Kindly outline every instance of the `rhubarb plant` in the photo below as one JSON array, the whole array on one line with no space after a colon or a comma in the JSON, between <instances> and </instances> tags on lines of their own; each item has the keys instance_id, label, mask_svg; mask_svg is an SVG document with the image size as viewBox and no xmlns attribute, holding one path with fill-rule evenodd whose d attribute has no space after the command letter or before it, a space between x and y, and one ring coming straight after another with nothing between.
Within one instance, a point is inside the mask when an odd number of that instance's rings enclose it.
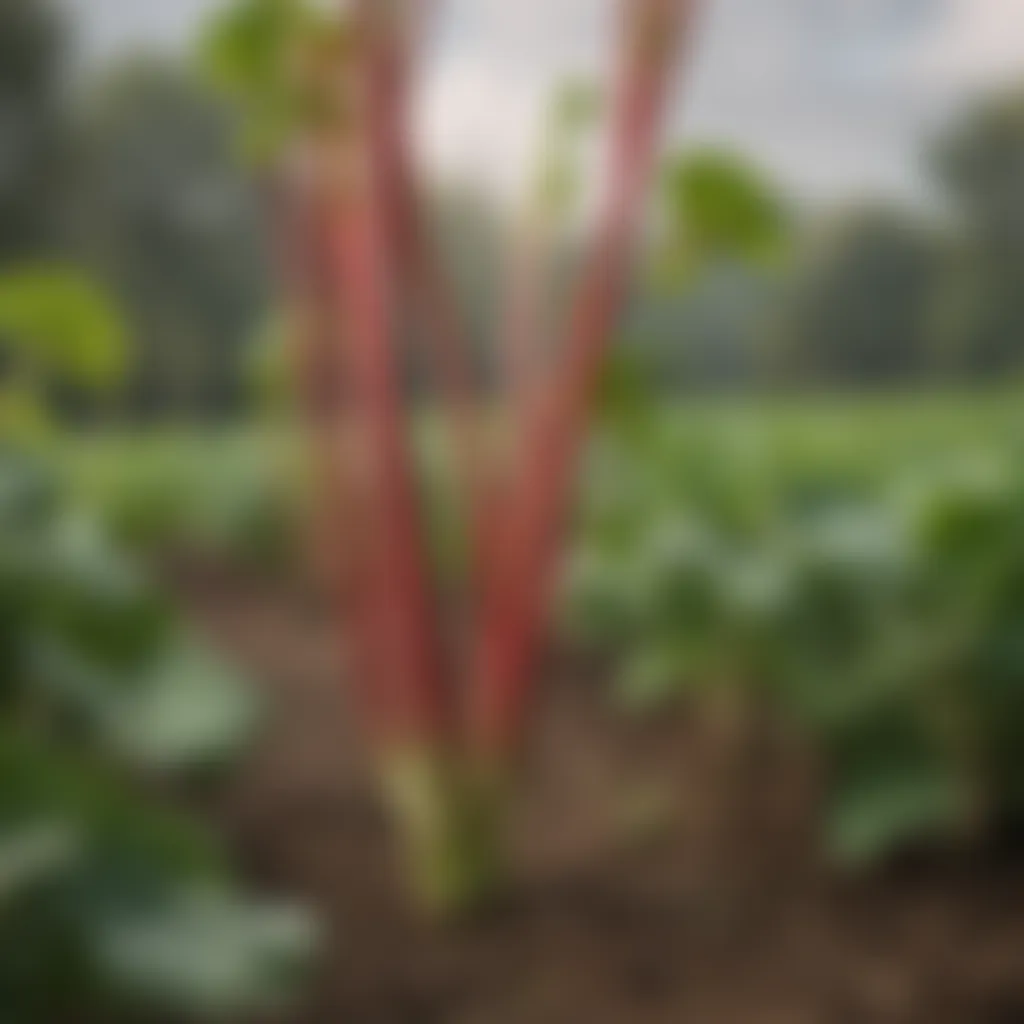
<instances>
[{"instance_id":1,"label":"rhubarb plant","mask_svg":"<svg viewBox=\"0 0 1024 1024\"><path fill-rule=\"evenodd\" d=\"M274 140L263 168L275 219L296 376L314 438L322 512L315 525L319 562L331 567L348 654L347 674L378 756L382 783L406 848L413 886L425 905L444 911L473 907L502 882L504 810L513 793L515 768L535 708L553 587L560 568L575 475L614 328L628 291L634 243L677 67L692 24L696 0L619 0L616 62L605 96L609 136L595 228L560 323L531 307L543 289L541 260L517 260L499 337L508 340L510 371L498 397L513 435L492 446L487 428L495 400L473 371L466 323L431 236L410 144L410 124L419 62L436 10L432 2L356 0L331 13L285 0L248 0L229 12L211 36L210 65L248 113L247 139ZM410 438L412 414L401 377L410 346L422 344L446 412L466 531L469 568L459 613L451 615L435 576Z\"/></svg>"}]
</instances>

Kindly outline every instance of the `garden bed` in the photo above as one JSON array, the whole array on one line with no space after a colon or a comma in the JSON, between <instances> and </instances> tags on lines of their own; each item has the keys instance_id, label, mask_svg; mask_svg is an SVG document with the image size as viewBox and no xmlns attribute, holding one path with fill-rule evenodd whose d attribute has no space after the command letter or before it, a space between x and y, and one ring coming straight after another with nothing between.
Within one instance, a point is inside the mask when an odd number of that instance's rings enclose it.
<instances>
[{"instance_id":1,"label":"garden bed","mask_svg":"<svg viewBox=\"0 0 1024 1024\"><path fill-rule=\"evenodd\" d=\"M345 701L331 617L313 598L234 575L192 572L177 581L197 619L263 686L272 711L264 741L214 810L248 873L263 887L303 898L319 910L326 938L319 968L302 1010L288 1015L281 1024L414 1024L543 1024L699 1021L703 1024L890 1022L1001 1024L1024 1020L1024 856L1008 840L997 851L911 857L869 876L840 878L826 868L815 847L815 766L783 730L727 702L642 723L605 708L593 672L576 665L551 666L558 678L528 761L527 794L516 830L516 883L510 900L482 920L442 929L419 922L407 907Z\"/></svg>"}]
</instances>

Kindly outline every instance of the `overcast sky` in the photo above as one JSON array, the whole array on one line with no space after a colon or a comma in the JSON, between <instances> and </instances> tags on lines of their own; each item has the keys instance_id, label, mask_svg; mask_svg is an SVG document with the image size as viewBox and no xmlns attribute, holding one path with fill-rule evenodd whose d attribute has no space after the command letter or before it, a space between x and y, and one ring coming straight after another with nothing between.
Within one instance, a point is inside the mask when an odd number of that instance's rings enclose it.
<instances>
[{"instance_id":1,"label":"overcast sky","mask_svg":"<svg viewBox=\"0 0 1024 1024\"><path fill-rule=\"evenodd\" d=\"M693 65L680 87L673 134L684 140L725 144L747 151L802 197L829 200L868 193L921 192L915 177L915 153L936 126L979 90L1024 76L1024 0L709 0ZM420 121L421 146L431 164L509 187L526 167L545 90L568 73L595 74L607 49L611 4L606 0L448 0L427 78ZM91 54L106 56L139 45L177 50L186 47L202 17L220 0L65 0L79 19Z\"/></svg>"}]
</instances>

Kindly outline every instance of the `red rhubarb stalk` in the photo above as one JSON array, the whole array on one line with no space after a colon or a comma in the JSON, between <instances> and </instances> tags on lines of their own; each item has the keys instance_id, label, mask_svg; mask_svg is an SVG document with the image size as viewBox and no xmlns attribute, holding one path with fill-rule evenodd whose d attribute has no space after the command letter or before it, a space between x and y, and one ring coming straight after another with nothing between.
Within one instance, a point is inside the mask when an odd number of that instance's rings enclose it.
<instances>
[{"instance_id":1,"label":"red rhubarb stalk","mask_svg":"<svg viewBox=\"0 0 1024 1024\"><path fill-rule=\"evenodd\" d=\"M434 5L427 0L413 0L412 5L380 4L378 0L363 0L357 5L356 18L366 42L369 73L369 103L378 189L401 288L400 296L424 337L447 410L470 541L471 605L486 601L493 543L490 526L493 519L493 484L486 470L486 448L465 327L430 236L416 183L410 149L410 101L415 58Z\"/></svg>"},{"instance_id":2,"label":"red rhubarb stalk","mask_svg":"<svg viewBox=\"0 0 1024 1024\"><path fill-rule=\"evenodd\" d=\"M610 153L609 185L596 240L570 316L564 358L531 420L515 473L514 502L503 532L505 550L498 608L479 639L469 726L480 757L502 759L513 753L521 737L530 700L560 536L573 484L573 472L585 435L586 419L596 391L609 339L625 295L635 231L667 97L677 43L690 19L693 0L627 0L624 10L626 50L617 83Z\"/></svg>"},{"instance_id":3,"label":"red rhubarb stalk","mask_svg":"<svg viewBox=\"0 0 1024 1024\"><path fill-rule=\"evenodd\" d=\"M533 695L547 608L579 455L611 333L627 292L635 232L668 96L674 57L696 0L623 0L623 53L615 87L607 188L595 239L571 306L559 361L547 377L529 363L515 392L523 434L499 493L484 464L479 397L475 396L461 319L429 239L416 190L407 138L414 50L426 4L410 0L355 0L353 57L326 87L339 113L323 145L314 146L314 188L298 190L303 219L295 292L306 329L298 340L310 409L317 413L318 373L343 376L346 401L343 431L332 415L321 426L319 447L327 514L340 524L343 502L355 537L337 559L350 584L345 612L355 638L354 687L372 717L387 786L405 834L420 894L434 906L450 907L479 899L496 880L501 782L522 737ZM429 558L403 394L399 340L402 315L416 317L425 329L452 420L470 529L476 612L470 619L469 644L446 644ZM533 357L526 348L538 326L534 295L523 285L512 297L522 319L506 326L516 365Z\"/></svg>"}]
</instances>

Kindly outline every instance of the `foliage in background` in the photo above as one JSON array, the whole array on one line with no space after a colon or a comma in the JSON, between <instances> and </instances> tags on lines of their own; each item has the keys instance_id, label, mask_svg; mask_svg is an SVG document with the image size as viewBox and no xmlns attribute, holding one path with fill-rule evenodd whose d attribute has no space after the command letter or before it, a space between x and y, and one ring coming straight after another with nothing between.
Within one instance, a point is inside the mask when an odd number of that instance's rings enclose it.
<instances>
[{"instance_id":1,"label":"foliage in background","mask_svg":"<svg viewBox=\"0 0 1024 1024\"><path fill-rule=\"evenodd\" d=\"M126 332L118 314L104 294L74 271L51 268L15 269L0 277L0 341L9 370L43 382L55 378L97 390L109 390L123 379L128 355Z\"/></svg>"},{"instance_id":2,"label":"foliage in background","mask_svg":"<svg viewBox=\"0 0 1024 1024\"><path fill-rule=\"evenodd\" d=\"M344 43L331 19L291 0L250 0L230 7L193 60L132 56L86 71L82 102L72 103L62 72L73 49L55 5L3 0L0 11L0 101L0 148L14 156L0 183L0 261L69 260L111 290L126 313L133 350L133 372L122 411L133 420L238 416L250 403L245 378L253 336L268 314L268 246L251 170L260 167L309 100L295 57L313 39L324 58ZM981 101L932 146L923 174L948 205L941 220L927 211L831 210L825 220L845 225L822 242L818 213L802 211L762 169L722 150L687 149L670 157L664 169L661 214L650 259L652 278L634 297L644 358L670 391L761 390L779 386L867 388L955 380L991 382L1020 369L1024 249L1019 162L1024 130L1019 91ZM494 325L500 300L482 281L494 264L502 212L461 194L458 217L446 214L439 233L446 253L453 251L481 338ZM579 142L595 100L586 88L567 90L537 186L550 205L579 190ZM896 290L889 274L864 270L867 255L909 284Z\"/></svg>"},{"instance_id":3,"label":"foliage in background","mask_svg":"<svg viewBox=\"0 0 1024 1024\"><path fill-rule=\"evenodd\" d=\"M642 377L620 368L605 392L611 422L591 453L580 543L565 585L568 635L603 650L617 667L615 692L625 707L643 713L718 687L740 688L774 704L819 748L829 771L826 829L831 846L842 859L862 862L923 841L945 841L1024 817L1024 662L1016 636L1024 634L1024 429L1015 392L983 404L949 398L915 402L794 403L787 407L708 407L677 414L651 404ZM275 527L286 539L298 516L280 503L302 499L302 487L286 492L259 467L266 440L241 435L214 445L187 439L99 441L80 450L72 465L76 480L118 520L144 472L155 480L203 480L204 501L215 507L239 492L229 467L251 466L251 508L266 511L273 496L282 514ZM444 498L451 477L424 424L420 446L439 500L434 543L452 555ZM156 486L157 498L141 503L158 512L157 545L191 532L193 519ZM236 526L205 532L207 554L238 558ZM281 439L274 459L286 467L295 452ZM144 550L147 529L135 535Z\"/></svg>"},{"instance_id":4,"label":"foliage in background","mask_svg":"<svg viewBox=\"0 0 1024 1024\"><path fill-rule=\"evenodd\" d=\"M126 313L133 351L133 372L122 411L133 420L237 416L249 407L245 376L253 334L268 315L268 245L252 179L253 156L259 168L307 101L294 55L314 37L323 56L345 42L314 5L282 0L251 0L232 6L193 60L139 55L85 68L76 103L63 73L75 51L60 9L54 3L2 0L0 12L0 147L8 156L0 185L0 262L70 261L111 290ZM817 212L801 211L763 170L722 150L686 149L667 160L663 176L662 212L651 258L652 280L634 296L644 356L671 392L829 386L930 385L937 379L991 382L1024 366L1022 349L1024 237L1019 166L1024 130L1019 90L979 102L932 146L922 175L947 204L940 219L929 211L826 211L846 226L822 244ZM454 252L481 337L496 320L500 299L482 281L495 262L495 235L502 213L474 198L469 216L445 216L442 248ZM594 96L570 89L538 184L551 203L571 194L581 175L574 151ZM909 284L893 289L889 275L863 269L867 253ZM873 346L864 339L870 330L886 340Z\"/></svg>"},{"instance_id":5,"label":"foliage in background","mask_svg":"<svg viewBox=\"0 0 1024 1024\"><path fill-rule=\"evenodd\" d=\"M784 202L775 188L758 170L730 154L713 149L678 155L669 160L663 173L662 198L663 234L657 255L659 273L669 280L683 281L710 265L728 261L769 262L779 257L789 243L790 223Z\"/></svg>"},{"instance_id":6,"label":"foliage in background","mask_svg":"<svg viewBox=\"0 0 1024 1024\"><path fill-rule=\"evenodd\" d=\"M205 420L234 412L246 403L244 372L249 344L269 305L268 256L258 192L239 170L233 152L235 122L230 112L193 75L173 64L141 60L118 67L95 86L80 116L79 168L76 184L75 256L119 297L131 334L134 361L124 405L137 418L182 414Z\"/></svg>"},{"instance_id":7,"label":"foliage in background","mask_svg":"<svg viewBox=\"0 0 1024 1024\"><path fill-rule=\"evenodd\" d=\"M620 664L618 693L630 707L655 708L693 692L722 686L755 692L796 721L822 752L828 772L826 828L831 847L843 860L861 862L925 840L949 840L1024 818L1024 571L1024 426L1007 400L988 410L953 403L899 413L885 407L759 415L755 410L674 418L632 414L594 450L583 541L567 584L570 623Z\"/></svg>"},{"instance_id":8,"label":"foliage in background","mask_svg":"<svg viewBox=\"0 0 1024 1024\"><path fill-rule=\"evenodd\" d=\"M796 224L777 185L755 167L740 158L712 148L675 153L667 159L662 175L658 225L647 259L647 279L639 288L627 334L634 356L657 379L664 392L747 390L768 380L781 298L797 246Z\"/></svg>"},{"instance_id":9,"label":"foliage in background","mask_svg":"<svg viewBox=\"0 0 1024 1024\"><path fill-rule=\"evenodd\" d=\"M143 555L178 556L246 564L254 568L282 568L297 551L299 531L307 511L309 490L299 453L298 439L289 433L257 430L215 433L184 430L126 437L98 437L70 447L63 458L64 470L75 489L96 510L112 534L128 548Z\"/></svg>"},{"instance_id":10,"label":"foliage in background","mask_svg":"<svg viewBox=\"0 0 1024 1024\"><path fill-rule=\"evenodd\" d=\"M1024 192L1019 171L1024 152L1024 103L1019 89L985 98L941 135L926 155L923 177L944 203L923 211L873 204L795 216L778 188L763 172L735 157L712 150L682 153L669 160L663 183L661 228L651 255L651 280L637 297L634 334L642 343L640 353L669 391L761 390L780 387L870 390L880 387L925 387L957 381L990 384L1024 369L1024 277Z\"/></svg>"},{"instance_id":11,"label":"foliage in background","mask_svg":"<svg viewBox=\"0 0 1024 1024\"><path fill-rule=\"evenodd\" d=\"M246 162L264 165L277 155L296 125L296 120L309 114L313 95L302 87L305 74L317 74L317 69L298 65L309 62L311 49L323 56L326 69L345 43L339 20L307 0L240 0L224 10L212 24L203 41L200 54L201 70L215 88L230 99L239 113L239 145Z\"/></svg>"},{"instance_id":12,"label":"foliage in background","mask_svg":"<svg viewBox=\"0 0 1024 1024\"><path fill-rule=\"evenodd\" d=\"M0 432L6 440L37 438L52 428L52 406L55 395L101 396L108 399L124 378L128 357L127 336L118 311L101 289L73 269L51 266L15 268L0 274Z\"/></svg>"},{"instance_id":13,"label":"foliage in background","mask_svg":"<svg viewBox=\"0 0 1024 1024\"><path fill-rule=\"evenodd\" d=\"M945 268L946 253L940 235L922 220L899 210L866 206L822 227L806 242L797 264L794 280L780 312L773 375L784 381L820 383L838 390L901 386L955 376L939 339L940 315L937 305Z\"/></svg>"},{"instance_id":14,"label":"foliage in background","mask_svg":"<svg viewBox=\"0 0 1024 1024\"><path fill-rule=\"evenodd\" d=\"M934 145L930 162L953 213L955 229L952 256L941 284L941 345L951 371L968 379L989 381L1021 370L1021 339L1024 335L1024 188L1019 171L1024 159L1024 94L1018 89L987 99L956 124Z\"/></svg>"},{"instance_id":15,"label":"foliage in background","mask_svg":"<svg viewBox=\"0 0 1024 1024\"><path fill-rule=\"evenodd\" d=\"M67 108L63 71L68 53L61 13L52 0L0 0L0 137L0 151L3 155L0 171L0 267L14 260L37 259L53 255L60 242L67 210L60 193L73 166L68 159L70 140L70 118Z\"/></svg>"}]
</instances>

